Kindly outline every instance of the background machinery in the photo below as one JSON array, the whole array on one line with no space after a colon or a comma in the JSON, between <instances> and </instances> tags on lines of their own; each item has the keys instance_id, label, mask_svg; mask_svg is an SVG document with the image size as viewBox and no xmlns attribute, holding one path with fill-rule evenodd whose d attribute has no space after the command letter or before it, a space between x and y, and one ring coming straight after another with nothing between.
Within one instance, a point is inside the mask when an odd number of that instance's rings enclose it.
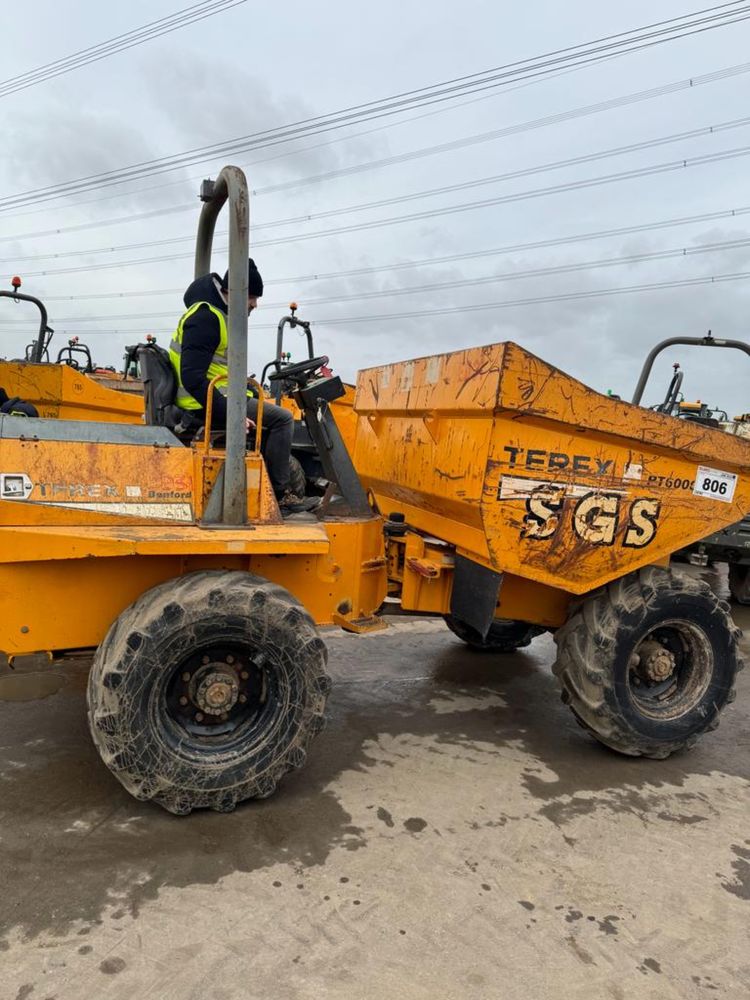
<instances>
[{"instance_id":1,"label":"background machinery","mask_svg":"<svg viewBox=\"0 0 750 1000\"><path fill-rule=\"evenodd\" d=\"M16 276L12 280L12 291L0 290L0 297L16 302L31 302L40 312L40 325L36 337L26 348L24 359L5 360L0 358L0 385L10 397L18 397L35 406L41 417L121 423L143 422L143 396L139 386L137 392L127 392L130 387L112 371L95 368L88 348L73 337L59 352L55 363L50 363L50 341L54 331L48 324L47 310L40 299L19 292L22 280Z\"/></svg>"},{"instance_id":2,"label":"background machinery","mask_svg":"<svg viewBox=\"0 0 750 1000\"><path fill-rule=\"evenodd\" d=\"M712 533L696 542L681 547L677 554L694 565L707 566L710 562L728 564L728 584L732 598L739 604L750 604L750 514L746 513L741 519ZM687 421L721 429L726 433L750 439L750 420L748 414L743 414L730 421L726 411L709 407L706 403L685 401L680 391L683 375L679 365L674 364L674 374L663 402L655 408L658 412L667 413ZM640 403L655 359L663 351L675 345L729 348L750 354L750 345L740 341L714 338L710 330L705 338L682 337L670 338L657 344L648 355L638 381L633 399L633 403Z\"/></svg>"}]
</instances>

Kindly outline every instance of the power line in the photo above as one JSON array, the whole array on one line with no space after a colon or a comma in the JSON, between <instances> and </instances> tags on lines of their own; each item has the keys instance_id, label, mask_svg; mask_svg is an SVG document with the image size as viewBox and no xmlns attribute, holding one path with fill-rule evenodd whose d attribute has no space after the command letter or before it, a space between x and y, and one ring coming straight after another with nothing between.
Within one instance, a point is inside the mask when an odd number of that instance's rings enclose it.
<instances>
[{"instance_id":1,"label":"power line","mask_svg":"<svg viewBox=\"0 0 750 1000\"><path fill-rule=\"evenodd\" d=\"M605 52L631 52L750 19L750 4L739 4L735 1L617 34L473 74L342 109L335 112L302 120L280 128L266 130L220 143L189 150L183 153L154 159L117 170L103 172L71 181L23 192L0 199L0 207L14 207L122 182L173 170L204 159L209 151L216 157L230 151L252 148L262 148L304 136L328 131L456 98L461 96L507 85L511 82L543 76L563 66L580 65L599 60Z\"/></svg>"},{"instance_id":2,"label":"power line","mask_svg":"<svg viewBox=\"0 0 750 1000\"><path fill-rule=\"evenodd\" d=\"M566 264L512 271L469 279L458 279L398 288L388 288L336 296L330 296L307 300L304 307L339 302L357 301L374 298L386 298L397 295L419 294L450 289L472 287L502 282L564 274L678 258L685 258L702 254L739 249L750 247L750 237L709 244L700 244L689 247L680 247L600 259L589 260ZM275 308L284 308L286 302L266 303L266 305Z\"/></svg>"},{"instance_id":3,"label":"power line","mask_svg":"<svg viewBox=\"0 0 750 1000\"><path fill-rule=\"evenodd\" d=\"M721 133L750 125L750 116L636 142L562 160L553 161L496 175L369 203L296 217L266 224L272 226L303 222L345 213L400 203L530 176L679 142ZM0 236L0 243L76 232L195 210L195 202L184 205L155 209L121 218L85 223L37 232ZM339 171L289 183L295 185L332 177ZM396 157L360 165L369 169L391 163ZM287 185L276 185L271 188L252 190L255 197ZM403 154L398 159L422 156L425 150L416 150L409 154ZM443 151L454 144L442 144L438 147L426 147L430 152ZM189 236L161 242L176 242L194 238ZM123 245L123 250L142 246L142 244ZM25 259L42 259L37 256ZM262 224L254 229L265 228ZM154 242L147 245L158 245Z\"/></svg>"},{"instance_id":4,"label":"power line","mask_svg":"<svg viewBox=\"0 0 750 1000\"><path fill-rule=\"evenodd\" d=\"M593 162L630 153L750 125L750 117L712 127L660 137L531 167L518 169L500 174L383 199L259 224L253 227L258 230L334 217L345 214L390 206L490 185ZM649 171L675 168L680 164L685 167L703 162L703 157L693 157L642 169ZM568 189L568 185L564 184L508 196L509 201ZM640 175L637 169L604 176L606 180L627 178ZM733 152L724 150L724 153L706 154L706 162L712 162L708 157L724 158ZM589 180L583 180L582 185L588 186ZM747 151L750 147L741 147ZM574 185L580 182L569 182Z\"/></svg>"},{"instance_id":5,"label":"power line","mask_svg":"<svg viewBox=\"0 0 750 1000\"><path fill-rule=\"evenodd\" d=\"M444 315L493 310L566 301L572 301L676 288L695 287L750 279L750 271L743 271L675 280L644 283L577 292L555 294L443 308L435 308L397 313L387 313L319 319L313 323L316 329L327 326L346 325L367 322L415 319ZM81 334L87 337L97 335L137 337L152 333L153 329L137 330L107 330L85 331L78 329L64 330L56 329L56 334L63 336ZM251 333L260 330L276 330L276 324L252 324Z\"/></svg>"},{"instance_id":6,"label":"power line","mask_svg":"<svg viewBox=\"0 0 750 1000\"><path fill-rule=\"evenodd\" d=\"M622 236L687 225L737 218L750 214L750 205L714 212L673 218L650 223L640 224L509 245L502 247L405 262L389 262L385 264L334 272L321 272L279 279L269 279L265 284L296 283L393 270L439 264L561 246L616 236ZM50 271L25 272L26 278L78 273L159 262L194 258L192 252L123 262L67 268ZM120 293L124 296L129 295L171 294L180 292L185 289L168 289L158 292L134 292ZM226 251L227 247L216 248L217 254ZM90 298L113 297L112 295L97 295ZM52 301L56 297L47 297L47 301ZM255 247L268 244L256 243ZM79 296L69 296L75 300Z\"/></svg>"},{"instance_id":7,"label":"power line","mask_svg":"<svg viewBox=\"0 0 750 1000\"><path fill-rule=\"evenodd\" d=\"M749 279L750 271L746 271L670 281L645 283L578 292L529 297L524 299L509 300L440 309L417 310L395 314L383 314L323 319L315 321L315 327L334 325L348 325L353 323L414 318L497 309L564 301L572 301L613 295L681 287L687 287Z\"/></svg>"},{"instance_id":8,"label":"power line","mask_svg":"<svg viewBox=\"0 0 750 1000\"><path fill-rule=\"evenodd\" d=\"M0 82L0 98L4 97L67 73L181 28L200 21L246 2L246 0L203 0L203 1L130 31L65 57Z\"/></svg>"},{"instance_id":9,"label":"power line","mask_svg":"<svg viewBox=\"0 0 750 1000\"><path fill-rule=\"evenodd\" d=\"M272 193L372 169L376 169L499 139L609 111L721 81L750 72L750 61L705 74L686 78L653 88L519 123L494 130L364 163L352 165L322 174L252 189L251 193L255 196ZM18 234L0 237L0 241L42 237L115 225L195 210L195 200L181 205L155 209L122 217L85 223L26 234ZM178 181L75 203L69 207L75 207L170 187L184 182ZM305 152L329 145L341 140L331 140L288 153L280 154L240 165L247 168L299 152ZM385 126L352 134L356 137L389 128L398 123L391 123ZM32 212L12 213L11 217L49 212L47 207ZM7 214L12 210L0 208L0 212ZM413 116L410 121L422 116Z\"/></svg>"},{"instance_id":10,"label":"power line","mask_svg":"<svg viewBox=\"0 0 750 1000\"><path fill-rule=\"evenodd\" d=\"M305 302L305 309L312 306L415 294L471 287L524 279L574 273L613 267L680 258L750 247L750 237L712 243L670 248L654 251L513 271L473 278L437 281L421 285L379 289L310 299ZM57 319L56 323L81 323L138 319L145 321L175 317L175 310L162 312L142 313L109 314L98 316L65 316ZM25 320L0 321L0 326L29 325ZM288 304L283 301L263 303L264 308L283 308Z\"/></svg>"},{"instance_id":11,"label":"power line","mask_svg":"<svg viewBox=\"0 0 750 1000\"><path fill-rule=\"evenodd\" d=\"M750 206L703 214L679 217L647 223L523 243L421 259L391 262L345 270L332 271L265 279L264 285L290 285L394 271L438 266L442 264L459 262L593 241L600 239L654 231L701 223L739 218L750 213ZM184 290L183 286L166 289L139 289L111 292L69 295L53 295L44 297L45 302L64 301L88 301L173 295L182 294Z\"/></svg>"},{"instance_id":12,"label":"power line","mask_svg":"<svg viewBox=\"0 0 750 1000\"><path fill-rule=\"evenodd\" d=\"M281 152L245 163L237 163L243 169L331 146L395 128L405 127L413 122L448 113L497 97L498 93L490 93L460 101L456 101L448 107L440 107L362 130L314 144ZM12 218L41 214L47 214L51 211L69 210L84 206L150 192L184 185L188 181L202 180L205 176L204 171L190 177L126 191L114 192L97 198L74 201L68 204L50 208L48 203L42 208L11 213ZM544 79L551 80L572 74L593 65L611 61L620 58L627 53L604 54L597 60L583 67L576 66L551 73ZM535 85L536 79L506 87L502 93L507 94ZM296 180L286 182L293 188L296 184ZM133 182L124 181L115 186L122 186ZM694 78L696 87L702 78ZM2 209L3 214L7 214L11 209ZM216 162L209 158L204 163ZM259 193L257 188L250 193ZM685 81L686 86L693 81Z\"/></svg>"},{"instance_id":13,"label":"power line","mask_svg":"<svg viewBox=\"0 0 750 1000\"><path fill-rule=\"evenodd\" d=\"M176 206L171 206L138 213L133 213L128 216L111 219L95 221L28 233L5 235L0 236L0 243L37 238L46 238L56 235L61 235L146 220L196 210L196 203L195 198L192 202Z\"/></svg>"},{"instance_id":14,"label":"power line","mask_svg":"<svg viewBox=\"0 0 750 1000\"><path fill-rule=\"evenodd\" d=\"M404 215L373 220L310 233L296 233L292 235L253 243L254 247L281 245L329 236L374 229L476 210L625 181L708 165L750 155L750 145L714 153L664 162L633 169L475 201L455 204ZM56 260L77 257L101 255L168 245L193 240L193 235L105 247L0 258L0 264L7 263L14 265L24 261ZM278 220L254 226L254 231L277 228L291 224L359 211L369 206L346 207L321 213L313 213L299 219ZM377 202L377 207L434 195L434 190ZM190 253L151 258L149 262L185 259ZM439 192L475 185L479 182L469 182ZM130 266L128 261L105 265L111 267ZM225 236L226 232L215 234Z\"/></svg>"}]
</instances>

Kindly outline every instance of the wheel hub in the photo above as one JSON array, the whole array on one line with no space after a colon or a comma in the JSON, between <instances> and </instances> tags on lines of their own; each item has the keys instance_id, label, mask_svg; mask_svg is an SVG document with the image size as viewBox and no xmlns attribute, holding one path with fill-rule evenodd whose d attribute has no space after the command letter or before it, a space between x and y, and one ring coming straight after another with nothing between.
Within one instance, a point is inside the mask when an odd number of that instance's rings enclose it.
<instances>
[{"instance_id":1,"label":"wheel hub","mask_svg":"<svg viewBox=\"0 0 750 1000\"><path fill-rule=\"evenodd\" d=\"M212 671L203 675L195 689L194 698L195 704L204 712L211 715L221 715L231 710L238 701L239 693L239 686L237 676L233 671L229 672L225 669Z\"/></svg>"},{"instance_id":2,"label":"wheel hub","mask_svg":"<svg viewBox=\"0 0 750 1000\"><path fill-rule=\"evenodd\" d=\"M256 652L218 644L213 647L195 652L177 667L166 691L168 709L174 721L191 734L215 738L229 735L241 726L250 724L266 707L268 696L267 680L263 667L264 659Z\"/></svg>"},{"instance_id":3,"label":"wheel hub","mask_svg":"<svg viewBox=\"0 0 750 1000\"><path fill-rule=\"evenodd\" d=\"M656 683L664 681L672 675L676 667L676 659L674 654L660 643L654 640L646 640L641 644L636 655L638 673L647 680Z\"/></svg>"}]
</instances>

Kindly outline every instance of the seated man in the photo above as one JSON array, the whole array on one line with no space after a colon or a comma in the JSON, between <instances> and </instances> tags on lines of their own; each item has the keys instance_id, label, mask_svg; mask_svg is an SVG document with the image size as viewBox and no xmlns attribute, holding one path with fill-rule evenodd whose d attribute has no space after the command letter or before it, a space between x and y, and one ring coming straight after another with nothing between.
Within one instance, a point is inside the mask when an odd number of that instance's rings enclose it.
<instances>
[{"instance_id":1,"label":"seated man","mask_svg":"<svg viewBox=\"0 0 750 1000\"><path fill-rule=\"evenodd\" d=\"M228 271L222 280L214 272L192 281L184 295L186 311L180 319L170 344L169 355L179 383L175 404L200 423L204 421L209 382L218 375L227 373L228 325ZM318 498L303 498L290 491L290 463L293 428L293 416L287 409L263 401L263 452L272 485L283 516L311 509L319 502ZM248 316L256 306L263 292L263 281L251 258L248 263ZM226 399L221 392L214 390L212 409L212 429L223 429L226 425ZM258 400L247 397L247 430L253 430L257 416Z\"/></svg>"},{"instance_id":2,"label":"seated man","mask_svg":"<svg viewBox=\"0 0 750 1000\"><path fill-rule=\"evenodd\" d=\"M4 414L16 416L38 417L39 413L34 405L24 401L19 397L9 397L4 388L0 387L0 414Z\"/></svg>"}]
</instances>

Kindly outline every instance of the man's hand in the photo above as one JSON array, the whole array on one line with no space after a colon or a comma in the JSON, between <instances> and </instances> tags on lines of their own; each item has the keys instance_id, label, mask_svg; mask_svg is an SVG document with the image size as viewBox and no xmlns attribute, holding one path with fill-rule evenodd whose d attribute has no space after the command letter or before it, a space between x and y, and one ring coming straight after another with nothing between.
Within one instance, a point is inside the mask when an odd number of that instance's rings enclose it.
<instances>
[{"instance_id":1,"label":"man's hand","mask_svg":"<svg viewBox=\"0 0 750 1000\"><path fill-rule=\"evenodd\" d=\"M250 418L246 418L246 432L248 434L256 429L256 423L252 420Z\"/></svg>"}]
</instances>

